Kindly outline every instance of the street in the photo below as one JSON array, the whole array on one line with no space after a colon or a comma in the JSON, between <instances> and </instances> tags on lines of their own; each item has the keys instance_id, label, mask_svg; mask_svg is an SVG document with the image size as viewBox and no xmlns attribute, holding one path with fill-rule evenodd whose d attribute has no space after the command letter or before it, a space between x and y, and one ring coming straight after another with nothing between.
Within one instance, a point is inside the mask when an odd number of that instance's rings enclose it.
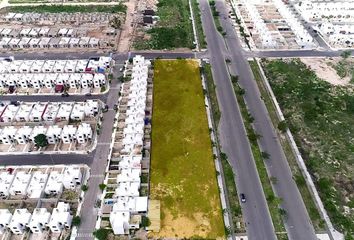
<instances>
[{"instance_id":1,"label":"street","mask_svg":"<svg viewBox=\"0 0 354 240\"><path fill-rule=\"evenodd\" d=\"M243 204L242 211L245 223L249 223L246 226L249 239L265 239L269 240L276 239L275 233L261 184L250 147L240 111L233 90L225 62L225 57L228 53L221 35L217 32L209 5L208 0L199 0L200 8L205 10L201 11L203 27L206 36L214 80L216 85L216 90L221 113L221 117L219 129L220 141L222 146L222 150L227 154L231 165L236 175L236 184L239 193L244 193L247 198L247 202Z\"/></svg>"},{"instance_id":2,"label":"street","mask_svg":"<svg viewBox=\"0 0 354 240\"><path fill-rule=\"evenodd\" d=\"M242 47L228 16L228 11L223 1L217 0L216 4L221 16L227 17L221 18L221 23L226 33L225 42L228 47L231 60L232 68L239 77L239 82L241 86L246 92L244 98L249 111L256 121L253 124L256 132L261 136L258 140L261 150L270 154L270 158L266 163L268 175L277 178L277 183L272 185L274 191L277 197L282 198L281 206L286 212L286 216L284 221L286 230L288 234L289 239L298 240L307 240L316 239L315 231L309 217L301 196L295 183L292 177L292 173L289 166L276 132L270 119L268 112L262 99L257 85L247 60L243 55Z\"/></svg>"}]
</instances>

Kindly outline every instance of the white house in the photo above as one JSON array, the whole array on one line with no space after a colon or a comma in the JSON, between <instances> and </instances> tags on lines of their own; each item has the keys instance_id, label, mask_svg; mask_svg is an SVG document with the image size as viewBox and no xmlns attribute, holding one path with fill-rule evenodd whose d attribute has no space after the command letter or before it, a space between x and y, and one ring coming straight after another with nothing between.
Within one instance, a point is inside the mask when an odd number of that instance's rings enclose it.
<instances>
[{"instance_id":1,"label":"white house","mask_svg":"<svg viewBox=\"0 0 354 240\"><path fill-rule=\"evenodd\" d=\"M27 192L28 191L26 191L31 179L32 175L32 174L21 171L17 172L13 182L9 190L10 195L21 195L25 196Z\"/></svg>"},{"instance_id":2,"label":"white house","mask_svg":"<svg viewBox=\"0 0 354 240\"><path fill-rule=\"evenodd\" d=\"M45 74L30 74L33 76L30 82L30 84L31 84L33 88L38 89L42 88L44 86L45 82Z\"/></svg>"},{"instance_id":3,"label":"white house","mask_svg":"<svg viewBox=\"0 0 354 240\"><path fill-rule=\"evenodd\" d=\"M47 173L43 173L39 171L35 171L37 172L34 172L27 189L27 194L29 198L40 198L46 184L47 183L48 175Z\"/></svg>"},{"instance_id":4,"label":"white house","mask_svg":"<svg viewBox=\"0 0 354 240\"><path fill-rule=\"evenodd\" d=\"M72 142L76 137L77 127L76 127L73 125L65 125L62 132L61 136L61 140L62 140L64 144L68 144Z\"/></svg>"},{"instance_id":5,"label":"white house","mask_svg":"<svg viewBox=\"0 0 354 240\"><path fill-rule=\"evenodd\" d=\"M98 114L99 110L99 105L98 101L92 100L87 100L85 103L85 109L84 107L85 116L92 117L96 116Z\"/></svg>"},{"instance_id":6,"label":"white house","mask_svg":"<svg viewBox=\"0 0 354 240\"><path fill-rule=\"evenodd\" d=\"M54 67L54 71L58 73L63 73L64 71L65 66L66 64L66 60L57 60Z\"/></svg>"},{"instance_id":7,"label":"white house","mask_svg":"<svg viewBox=\"0 0 354 240\"><path fill-rule=\"evenodd\" d=\"M126 169L121 169L121 171L117 176L117 183L122 182L140 182L141 169L137 168L124 168Z\"/></svg>"},{"instance_id":8,"label":"white house","mask_svg":"<svg viewBox=\"0 0 354 240\"><path fill-rule=\"evenodd\" d=\"M28 44L30 48L36 48L40 47L40 43L41 39L39 38L31 38L31 39Z\"/></svg>"},{"instance_id":9,"label":"white house","mask_svg":"<svg viewBox=\"0 0 354 240\"><path fill-rule=\"evenodd\" d=\"M0 175L0 196L1 198L5 198L10 195L9 194L10 187L15 177L15 175L8 172L1 172Z\"/></svg>"},{"instance_id":10,"label":"white house","mask_svg":"<svg viewBox=\"0 0 354 240\"><path fill-rule=\"evenodd\" d=\"M29 126L24 126L20 128L19 128L15 135L15 140L16 140L18 144L27 144L30 140L31 135L33 128Z\"/></svg>"},{"instance_id":11,"label":"white house","mask_svg":"<svg viewBox=\"0 0 354 240\"><path fill-rule=\"evenodd\" d=\"M41 134L42 134L46 135L47 129L47 127L43 126L35 126L33 129L32 133L31 134L30 139L34 144L35 140L35 137Z\"/></svg>"},{"instance_id":12,"label":"white house","mask_svg":"<svg viewBox=\"0 0 354 240\"><path fill-rule=\"evenodd\" d=\"M96 73L93 79L93 84L95 88L100 88L102 86L106 85L106 80L105 75L100 73Z\"/></svg>"},{"instance_id":13,"label":"white house","mask_svg":"<svg viewBox=\"0 0 354 240\"><path fill-rule=\"evenodd\" d=\"M109 217L112 228L115 235L120 235L129 234L129 230L130 228L129 224L130 218L130 214L129 212L113 211L115 212L111 212L110 217Z\"/></svg>"},{"instance_id":14,"label":"white house","mask_svg":"<svg viewBox=\"0 0 354 240\"><path fill-rule=\"evenodd\" d=\"M63 174L63 183L65 188L74 190L75 188L81 184L82 176L81 169L78 167L66 167Z\"/></svg>"},{"instance_id":15,"label":"white house","mask_svg":"<svg viewBox=\"0 0 354 240\"><path fill-rule=\"evenodd\" d=\"M76 134L76 138L77 142L81 144L85 143L90 140L92 139L92 129L90 125L91 124L85 123L81 123L78 128Z\"/></svg>"},{"instance_id":16,"label":"white house","mask_svg":"<svg viewBox=\"0 0 354 240\"><path fill-rule=\"evenodd\" d=\"M83 120L85 116L85 104L82 102L78 102L74 104L72 111L70 115L70 119L76 121Z\"/></svg>"},{"instance_id":17,"label":"white house","mask_svg":"<svg viewBox=\"0 0 354 240\"><path fill-rule=\"evenodd\" d=\"M121 196L125 196L138 197L140 193L139 192L140 186L140 182L119 182L117 187L115 190L115 196L119 197Z\"/></svg>"},{"instance_id":18,"label":"white house","mask_svg":"<svg viewBox=\"0 0 354 240\"><path fill-rule=\"evenodd\" d=\"M29 121L29 117L34 105L33 103L24 103L22 104L21 104L19 109L15 117L16 121L19 122L27 122Z\"/></svg>"},{"instance_id":19,"label":"white house","mask_svg":"<svg viewBox=\"0 0 354 240\"><path fill-rule=\"evenodd\" d=\"M12 216L11 212L7 209L0 209L0 234L4 234L7 228L11 221L12 217Z\"/></svg>"},{"instance_id":20,"label":"white house","mask_svg":"<svg viewBox=\"0 0 354 240\"><path fill-rule=\"evenodd\" d=\"M12 122L15 118L16 114L18 111L20 107L15 105L9 104L11 105L7 105L7 106L1 117L1 121L6 122Z\"/></svg>"},{"instance_id":21,"label":"white house","mask_svg":"<svg viewBox=\"0 0 354 240\"><path fill-rule=\"evenodd\" d=\"M16 209L9 225L10 230L14 233L13 234L19 235L24 233L29 222L31 218L31 214L27 209L23 208L24 209Z\"/></svg>"},{"instance_id":22,"label":"white house","mask_svg":"<svg viewBox=\"0 0 354 240\"><path fill-rule=\"evenodd\" d=\"M148 204L148 197L119 197L118 196L117 201L113 206L113 207L112 211L115 212L116 211L127 212L127 211L133 213L143 213L147 212Z\"/></svg>"},{"instance_id":23,"label":"white house","mask_svg":"<svg viewBox=\"0 0 354 240\"><path fill-rule=\"evenodd\" d=\"M46 229L47 223L48 225L51 217L51 215L46 208L35 208L31 217L30 221L28 225L32 233L44 233L42 232Z\"/></svg>"},{"instance_id":24,"label":"white house","mask_svg":"<svg viewBox=\"0 0 354 240\"><path fill-rule=\"evenodd\" d=\"M42 117L43 119L43 121L53 121L55 120L57 115L60 108L60 104L56 102L54 103L49 103L48 102L47 107Z\"/></svg>"},{"instance_id":25,"label":"white house","mask_svg":"<svg viewBox=\"0 0 354 240\"><path fill-rule=\"evenodd\" d=\"M73 103L62 103L60 106L59 110L57 114L56 119L58 121L68 121L73 108Z\"/></svg>"},{"instance_id":26,"label":"white house","mask_svg":"<svg viewBox=\"0 0 354 240\"><path fill-rule=\"evenodd\" d=\"M85 73L87 74L83 74L81 78L81 87L83 88L87 88L91 87L93 79L93 75L91 74Z\"/></svg>"},{"instance_id":27,"label":"white house","mask_svg":"<svg viewBox=\"0 0 354 240\"><path fill-rule=\"evenodd\" d=\"M0 140L2 143L3 144L12 144L14 143L17 130L18 129L13 126L6 126L2 131L0 135Z\"/></svg>"},{"instance_id":28,"label":"white house","mask_svg":"<svg viewBox=\"0 0 354 240\"><path fill-rule=\"evenodd\" d=\"M59 143L59 142L61 138L62 128L56 125L51 125L53 126L49 126L46 134L48 143L51 144L55 144Z\"/></svg>"},{"instance_id":29,"label":"white house","mask_svg":"<svg viewBox=\"0 0 354 240\"><path fill-rule=\"evenodd\" d=\"M45 61L45 62L42 67L42 72L47 73L52 73L56 62L55 60L49 60Z\"/></svg>"},{"instance_id":30,"label":"white house","mask_svg":"<svg viewBox=\"0 0 354 240\"><path fill-rule=\"evenodd\" d=\"M67 62L64 68L64 72L69 73L74 73L75 71L76 66L78 62L78 60L67 60Z\"/></svg>"},{"instance_id":31,"label":"white house","mask_svg":"<svg viewBox=\"0 0 354 240\"><path fill-rule=\"evenodd\" d=\"M54 195L61 193L63 189L63 174L58 172L59 171L52 171L49 176L49 178L46 186L45 187L45 193L49 195L52 194L56 194Z\"/></svg>"},{"instance_id":32,"label":"white house","mask_svg":"<svg viewBox=\"0 0 354 240\"><path fill-rule=\"evenodd\" d=\"M50 42L51 38L47 37L42 37L40 40L39 44L38 44L40 48L49 48L50 46Z\"/></svg>"},{"instance_id":33,"label":"white house","mask_svg":"<svg viewBox=\"0 0 354 240\"><path fill-rule=\"evenodd\" d=\"M32 73L38 73L42 72L42 68L45 63L45 60L35 60L32 65L30 71Z\"/></svg>"},{"instance_id":34,"label":"white house","mask_svg":"<svg viewBox=\"0 0 354 240\"><path fill-rule=\"evenodd\" d=\"M43 120L43 116L45 112L48 105L47 103L43 103L39 102L34 105L32 110L29 116L29 120L33 122L39 122Z\"/></svg>"},{"instance_id":35,"label":"white house","mask_svg":"<svg viewBox=\"0 0 354 240\"><path fill-rule=\"evenodd\" d=\"M81 73L85 72L87 64L88 64L88 60L78 60L75 70L75 72L77 72Z\"/></svg>"},{"instance_id":36,"label":"white house","mask_svg":"<svg viewBox=\"0 0 354 240\"><path fill-rule=\"evenodd\" d=\"M72 221L73 216L70 213L70 208L69 204L63 202L59 202L56 208L54 208L48 225L52 232L56 233L60 233L64 228L69 229L70 229Z\"/></svg>"}]
</instances>

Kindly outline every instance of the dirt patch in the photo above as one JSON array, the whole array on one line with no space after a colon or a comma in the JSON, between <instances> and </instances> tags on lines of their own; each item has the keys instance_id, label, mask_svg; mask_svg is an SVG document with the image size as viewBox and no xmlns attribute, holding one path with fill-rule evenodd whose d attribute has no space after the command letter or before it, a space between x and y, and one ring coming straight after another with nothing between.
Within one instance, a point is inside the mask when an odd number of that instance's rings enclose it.
<instances>
[{"instance_id":1,"label":"dirt patch","mask_svg":"<svg viewBox=\"0 0 354 240\"><path fill-rule=\"evenodd\" d=\"M343 58L300 58L301 61L305 64L312 70L315 72L318 77L334 85L339 85L344 86L349 84L351 80L349 76L344 77L340 77L337 73L336 69L332 66L336 66L342 59ZM353 59L347 59L348 62L354 63Z\"/></svg>"}]
</instances>

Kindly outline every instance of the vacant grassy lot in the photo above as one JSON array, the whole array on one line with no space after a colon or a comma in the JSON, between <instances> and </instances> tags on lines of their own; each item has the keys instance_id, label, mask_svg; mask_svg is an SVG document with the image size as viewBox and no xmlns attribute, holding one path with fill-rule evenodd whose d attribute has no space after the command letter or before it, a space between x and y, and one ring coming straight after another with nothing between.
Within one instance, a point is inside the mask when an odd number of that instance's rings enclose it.
<instances>
[{"instance_id":1,"label":"vacant grassy lot","mask_svg":"<svg viewBox=\"0 0 354 240\"><path fill-rule=\"evenodd\" d=\"M103 5L81 6L58 5L48 5L26 6L15 6L7 7L6 10L8 12L28 12L45 13L47 12L52 13L69 12L67 13L82 12L104 12L115 13L124 12L124 14L126 10L126 6L122 4L116 4L118 5L111 6Z\"/></svg>"},{"instance_id":2,"label":"vacant grassy lot","mask_svg":"<svg viewBox=\"0 0 354 240\"><path fill-rule=\"evenodd\" d=\"M160 0L157 5L158 9L157 14L160 18L156 26L149 30L148 29L148 33L151 37L151 39L147 41L145 40L141 40L135 43L135 48L140 49L163 49L186 48L194 48L193 39L194 41L193 35L192 24L190 19L190 12L188 2L188 0Z\"/></svg>"},{"instance_id":3,"label":"vacant grassy lot","mask_svg":"<svg viewBox=\"0 0 354 240\"><path fill-rule=\"evenodd\" d=\"M326 209L337 229L349 235L354 235L354 213L350 208L354 208L354 137L354 88L350 86L334 86L320 79L299 60L288 60L287 62L276 60L263 63L269 80L286 118L308 168L312 174Z\"/></svg>"},{"instance_id":4,"label":"vacant grassy lot","mask_svg":"<svg viewBox=\"0 0 354 240\"><path fill-rule=\"evenodd\" d=\"M215 239L224 237L224 227L218 189L216 181L216 175L211 148L211 143L205 110L204 99L199 72L198 62L190 60L156 60L154 78L154 100L153 117L151 175L151 199L161 200L161 230L157 237L177 238L190 237Z\"/></svg>"}]
</instances>

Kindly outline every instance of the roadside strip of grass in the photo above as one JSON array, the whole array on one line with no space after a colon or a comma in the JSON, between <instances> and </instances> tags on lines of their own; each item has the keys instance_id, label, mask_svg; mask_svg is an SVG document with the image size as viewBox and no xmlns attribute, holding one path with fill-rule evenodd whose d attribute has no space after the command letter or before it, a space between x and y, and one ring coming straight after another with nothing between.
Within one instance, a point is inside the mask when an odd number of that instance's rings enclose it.
<instances>
[{"instance_id":1,"label":"roadside strip of grass","mask_svg":"<svg viewBox=\"0 0 354 240\"><path fill-rule=\"evenodd\" d=\"M210 8L211 8L214 21L215 25L217 29L220 33L220 34L224 35L225 34L219 18L219 14L220 14L217 10L215 5L215 1L213 0L211 1L209 1Z\"/></svg>"},{"instance_id":2,"label":"roadside strip of grass","mask_svg":"<svg viewBox=\"0 0 354 240\"><path fill-rule=\"evenodd\" d=\"M227 195L229 202L230 212L232 220L233 227L236 233L244 233L245 231L242 215L241 208L238 197L235 181L235 176L233 171L227 159L227 155L224 153L220 153L220 160L222 167L223 172L223 176L226 187L225 191L227 191ZM211 106L211 112L213 116L214 126L216 130L221 116L221 114L217 100L216 89L213 79L210 64L204 64L202 72L204 74L206 83L207 91ZM214 135L217 137L217 133ZM238 228L238 223L240 224Z\"/></svg>"},{"instance_id":3,"label":"roadside strip of grass","mask_svg":"<svg viewBox=\"0 0 354 240\"><path fill-rule=\"evenodd\" d=\"M213 80L211 68L210 64L205 64L203 68L203 73L205 77L207 88L209 93L209 97L211 102L211 107L214 121L216 126L214 127L217 127L219 123L221 117L221 113L219 107L217 99L216 90L216 85L215 85Z\"/></svg>"},{"instance_id":4,"label":"roadside strip of grass","mask_svg":"<svg viewBox=\"0 0 354 240\"><path fill-rule=\"evenodd\" d=\"M256 165L258 173L267 202L270 213L273 223L276 232L285 232L285 228L283 224L282 217L282 212L279 206L281 199L276 197L273 191L270 180L271 178L267 173L265 165L263 161L267 158L266 154L261 151L258 145L257 140L259 137L253 128L252 123L254 120L248 111L243 96L245 93L244 89L242 89L238 83L238 79L237 76L231 76L232 83L239 106L251 147L252 152ZM276 178L271 180L276 181Z\"/></svg>"},{"instance_id":5,"label":"roadside strip of grass","mask_svg":"<svg viewBox=\"0 0 354 240\"><path fill-rule=\"evenodd\" d=\"M202 24L201 17L198 0L191 0L191 3L194 15L196 29L199 43L201 49L207 48L206 47L207 43L205 39L205 36L203 30Z\"/></svg>"},{"instance_id":6,"label":"roadside strip of grass","mask_svg":"<svg viewBox=\"0 0 354 240\"><path fill-rule=\"evenodd\" d=\"M19 13L25 12L48 13L56 13L65 12L69 13L80 12L84 13L93 12L97 12L120 13L125 13L127 8L124 4L118 4L116 5L92 5L88 6L76 5L77 6L71 5L47 5L25 6L14 6L6 7L6 11L8 12L12 12Z\"/></svg>"},{"instance_id":7,"label":"roadside strip of grass","mask_svg":"<svg viewBox=\"0 0 354 240\"><path fill-rule=\"evenodd\" d=\"M281 120L278 118L274 104L262 78L257 62L254 59L253 61L249 61L249 63L261 94L263 100L266 106L272 122L276 129L284 152L286 156L292 172L295 181L300 192L309 215L314 227L316 231L325 231L325 222L321 217L312 197L311 193L306 184L306 182L300 170L290 144L287 137L279 131L277 127Z\"/></svg>"}]
</instances>

